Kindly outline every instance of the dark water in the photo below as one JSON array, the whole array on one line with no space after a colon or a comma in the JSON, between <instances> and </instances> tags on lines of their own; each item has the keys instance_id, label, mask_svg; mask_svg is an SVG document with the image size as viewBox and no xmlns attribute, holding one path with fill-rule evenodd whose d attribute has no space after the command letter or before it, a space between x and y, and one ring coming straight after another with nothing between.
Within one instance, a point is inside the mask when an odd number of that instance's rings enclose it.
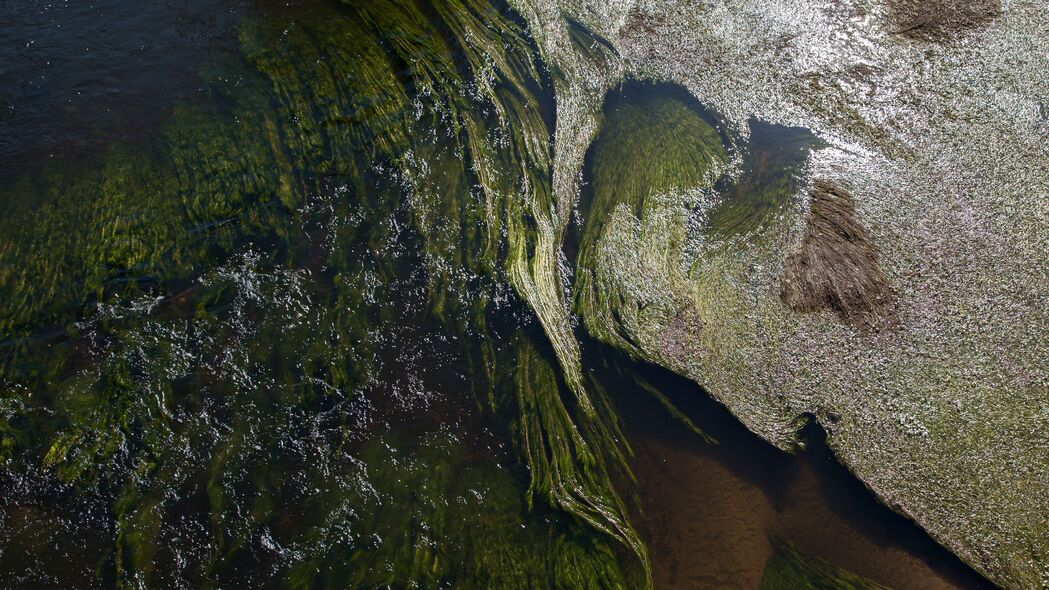
<instances>
[{"instance_id":1,"label":"dark water","mask_svg":"<svg viewBox=\"0 0 1049 590\"><path fill-rule=\"evenodd\" d=\"M458 267L457 248L480 241L467 227L428 234L412 179L378 165L351 165L340 158L335 127L353 118L316 114L346 96L310 84L346 57L323 52L353 16L334 2L30 2L15 0L0 4L0 181L5 220L80 195L76 178L99 173L103 189L124 170L153 165L158 171L106 196L177 199L193 216L184 247L141 256L135 237L103 261L108 271L99 287L66 286L87 300L4 334L0 488L0 584L6 587L397 586L403 577L445 586L474 574L456 563L533 570L539 553L630 561L561 512L523 501L531 472L516 449L524 412L501 397L528 359L555 367L536 320L504 281ZM754 437L696 386L588 341L586 365L611 393L632 447L640 509L634 520L649 548L657 588L757 587L771 551L769 536L791 540L803 550L895 588L980 588L986 583L912 525L880 505L814 441L810 453L787 457ZM164 166L185 153L209 155L184 167L200 174L191 181L224 197L243 184L246 202L260 185L304 186L302 202L270 197L248 208L239 201L198 203ZM444 192L473 194L446 159L458 149L436 134L422 179L437 185L422 207L431 218L460 216L463 202L439 200ZM755 124L750 171L796 165L798 133ZM320 51L294 63L304 78L276 91L244 63L243 50L274 80L286 39L289 47ZM99 200L101 213L54 222L40 214L38 233L83 232L90 246L110 209L129 204ZM276 159L239 168L211 165L259 136L293 146L273 149ZM676 422L634 380L638 376L666 394L721 444L709 446ZM752 197L774 183L758 175L724 188ZM324 120L327 140L320 148L310 144L305 112ZM542 124L550 126L549 89L534 88ZM356 97L362 111L384 104L385 96ZM76 263L54 276L90 281ZM310 103L285 120L280 109L300 98ZM627 99L644 101L650 86L625 88ZM199 152L184 144L217 142L242 131L243 135ZM655 92L698 108L688 97L664 88ZM747 221L737 211L725 212L725 228ZM167 236L150 225L141 231L155 244ZM246 122L247 106L275 114ZM381 46L392 55L399 37L391 32ZM774 207L757 197L744 211ZM458 230L468 236L458 242L439 239ZM0 245L15 248L13 231Z\"/></svg>"},{"instance_id":2,"label":"dark water","mask_svg":"<svg viewBox=\"0 0 1049 590\"><path fill-rule=\"evenodd\" d=\"M165 0L157 2L130 2L107 0L80 2L12 0L0 4L0 20L3 24L3 41L0 45L0 177L6 177L25 167L56 158L88 158L99 153L111 141L140 139L156 127L178 102L197 99L205 91L198 70L235 50L234 26L250 9L247 2L205 2L197 0Z\"/></svg>"}]
</instances>

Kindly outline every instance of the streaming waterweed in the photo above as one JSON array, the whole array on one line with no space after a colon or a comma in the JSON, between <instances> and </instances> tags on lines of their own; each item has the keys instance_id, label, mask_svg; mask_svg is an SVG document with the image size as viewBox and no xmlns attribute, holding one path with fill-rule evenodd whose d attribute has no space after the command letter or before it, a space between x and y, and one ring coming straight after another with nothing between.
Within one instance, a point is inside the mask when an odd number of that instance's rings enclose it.
<instances>
[{"instance_id":1,"label":"streaming waterweed","mask_svg":"<svg viewBox=\"0 0 1049 590\"><path fill-rule=\"evenodd\" d=\"M523 26L505 9L480 0L389 0L317 9L288 25L259 19L240 26L241 60L211 65L205 79L213 102L179 107L161 132L144 144L115 145L95 162L50 165L8 187L12 205L0 221L4 406L0 431L5 468L21 479L41 470L112 518L98 533L115 539L110 552L73 559L68 582L99 575L126 587L277 580L293 587L466 586L499 588L636 587L648 580L646 550L630 525L609 473L625 470L625 449L608 403L562 375L532 311L559 305L551 182L550 86Z\"/></svg>"}]
</instances>

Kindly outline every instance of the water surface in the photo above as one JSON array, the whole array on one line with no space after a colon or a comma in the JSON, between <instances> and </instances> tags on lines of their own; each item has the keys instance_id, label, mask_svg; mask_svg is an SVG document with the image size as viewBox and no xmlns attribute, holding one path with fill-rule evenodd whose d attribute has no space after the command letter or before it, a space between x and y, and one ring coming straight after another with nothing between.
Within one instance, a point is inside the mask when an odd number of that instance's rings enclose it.
<instances>
[{"instance_id":1,"label":"water surface","mask_svg":"<svg viewBox=\"0 0 1049 590\"><path fill-rule=\"evenodd\" d=\"M515 251L534 248L534 217L514 200L525 185L546 198L553 88L516 16L501 4L433 2L414 12L388 4L185 2L4 3L0 178L7 299L0 353L0 584L24 587L379 586L529 583L540 588L568 578L585 588L603 579L638 580L638 558L628 549L631 531L609 534L610 522L585 520L620 506L604 479L618 480L628 499L632 483L617 468L616 408L637 455L632 460L641 510L636 522L650 552L657 587L756 587L771 553L768 536L785 537L810 553L892 586L977 588L981 580L905 521L892 514L824 456L786 457L751 435L696 387L588 344L587 368L617 365L621 373L604 383L615 404L595 394L597 422L585 423L535 315L510 285L502 262ZM755 124L741 179L721 185L729 204L713 217L730 234L776 209L763 170L796 173L801 132ZM559 509L536 472L575 472L598 509ZM682 429L635 383L646 378L722 442L712 447ZM619 95L643 108L646 100L675 101L677 110L718 122L678 90L635 85ZM577 419L596 458L556 449L574 429ZM504 57L493 66L476 46Z\"/></svg>"},{"instance_id":2,"label":"water surface","mask_svg":"<svg viewBox=\"0 0 1049 590\"><path fill-rule=\"evenodd\" d=\"M807 449L794 456L781 452L754 436L697 385L654 366L632 364L605 350L610 362L627 363L632 374L659 388L705 432L717 438L719 445L708 444L669 414L664 407L647 396L616 370L609 371L608 382L619 385L615 396L626 422L626 431L637 454L632 464L638 480L642 509L640 526L653 554L656 588L757 588L767 560L774 552L771 540L789 540L809 555L819 557L887 586L899 589L971 589L995 587L923 533L915 524L879 503L870 492L833 458L817 426L806 429Z\"/></svg>"}]
</instances>

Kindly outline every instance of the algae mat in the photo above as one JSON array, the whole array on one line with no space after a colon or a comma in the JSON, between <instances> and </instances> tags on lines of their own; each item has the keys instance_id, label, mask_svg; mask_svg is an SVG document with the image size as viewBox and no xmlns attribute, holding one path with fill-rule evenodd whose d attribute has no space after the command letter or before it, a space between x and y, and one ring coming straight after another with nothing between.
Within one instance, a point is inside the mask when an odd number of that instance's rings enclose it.
<instances>
[{"instance_id":1,"label":"algae mat","mask_svg":"<svg viewBox=\"0 0 1049 590\"><path fill-rule=\"evenodd\" d=\"M23 150L3 172L0 223L0 439L3 583L93 587L339 587L630 588L651 586L649 551L634 528L630 450L613 403L584 360L582 333L697 380L762 438L790 449L805 418L821 422L838 457L891 506L908 514L959 555L1000 584L1032 588L1043 582L1046 560L1045 256L1044 123L1017 116L1045 80L1009 74L1038 71L1037 34L1021 35L1040 17L1024 4L988 9L941 23L906 6L840 5L804 22L806 4L769 10L655 2L579 5L473 0L386 0L379 2L239 3L214 51L171 46L193 58L190 86L143 96L157 112L137 126L95 122L67 138L103 137L89 149ZM784 544L769 563L761 586L878 587ZM820 22L848 28L844 49L805 33ZM975 134L1008 156L991 164L966 147ZM703 439L703 433L656 388L650 394ZM682 87L653 86L628 80L676 80ZM773 76L758 72L765 61L779 65ZM918 87L879 84L902 77ZM989 66L1004 51L1017 60Z\"/></svg>"},{"instance_id":2,"label":"algae mat","mask_svg":"<svg viewBox=\"0 0 1049 590\"><path fill-rule=\"evenodd\" d=\"M838 458L888 505L914 519L934 537L1001 586L1023 588L1049 586L1049 321L1048 144L1046 140L1046 14L1040 2L967 3L748 1L605 2L521 0L522 9L546 59L568 75L556 82L558 121L554 178L577 179L558 187L558 202L569 202L592 185L595 207L583 224L574 305L588 331L604 341L696 380L755 432L785 450L798 445L797 431L811 419L822 425ZM673 82L721 116L730 135L752 135L755 120L810 129L820 140L803 159L799 187L776 200L778 209L757 217L738 214L741 194L689 176L688 165L641 193L618 189L615 178L638 178L664 165L663 145L694 149L698 135L668 127L643 149L615 138L635 117L608 121L605 95L626 77ZM745 185L752 167L730 158L727 173ZM607 159L629 161L630 171L601 165Z\"/></svg>"}]
</instances>

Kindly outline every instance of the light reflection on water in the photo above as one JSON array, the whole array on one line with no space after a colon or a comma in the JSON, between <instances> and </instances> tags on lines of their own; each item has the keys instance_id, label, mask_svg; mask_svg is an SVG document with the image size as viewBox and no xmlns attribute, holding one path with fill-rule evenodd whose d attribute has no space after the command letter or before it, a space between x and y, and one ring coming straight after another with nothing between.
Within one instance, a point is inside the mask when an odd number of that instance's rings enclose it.
<instances>
[{"instance_id":1,"label":"light reflection on water","mask_svg":"<svg viewBox=\"0 0 1049 590\"><path fill-rule=\"evenodd\" d=\"M709 445L672 418L665 409L614 370L608 370L605 378L627 423L626 431L637 454L632 466L640 484L641 510L639 525L653 555L656 588L674 589L757 588L765 563L774 551L770 539L789 540L804 551L895 589L995 588L931 539L916 525L882 505L832 457L817 428L806 431L809 448L795 456L784 454L750 434L724 407L712 400L695 384L654 366L630 365L632 373L660 389L705 432L717 438L719 445ZM624 360L597 344L590 344L611 359Z\"/></svg>"},{"instance_id":2,"label":"light reflection on water","mask_svg":"<svg viewBox=\"0 0 1049 590\"><path fill-rule=\"evenodd\" d=\"M114 440L106 476L86 492L78 492L34 468L17 473L4 467L0 508L0 582L86 587L115 584L112 548L147 529L159 539L149 555L137 546L126 559L157 572L156 580L174 585L201 583L195 563L223 561L215 555L237 555L217 579L242 583L268 581L275 572L313 566L338 574L341 564L323 563L341 545L367 549L383 543L382 535L411 519L420 544L428 542L427 507L418 508L404 490L451 466L471 474L439 500L483 512L500 494L483 486L525 486L527 474L513 456L498 416L483 412L485 393L474 386L485 363L481 343L461 341L482 335L448 327L468 324L465 308L439 320L427 312L431 299L418 238L408 227L403 206L376 220L359 208L339 209L349 193L334 182L307 204L301 221L306 245L263 239L184 280L175 295L98 306L98 314L48 341L72 359L57 380L100 378L112 367L125 362L131 374L112 377L139 386L141 410L166 424L154 446L167 449L165 466L137 464L125 440ZM130 7L122 3L39 5L8 1L0 14L10 24L0 56L5 111L0 122L0 179L6 180L48 158L91 160L115 142L144 141L175 105L202 99L199 70L236 53L236 23L253 8L241 2L171 2ZM886 514L840 471L813 475L807 460L788 461L746 433L724 412L704 427L721 438L724 452L703 450L695 440L653 435L652 429L674 431L660 415L633 406L643 390L623 388L617 394L640 452L636 463L657 581L677 581L690 566L666 557L703 552L707 564L735 558L748 581L758 578L768 556L759 526L796 538L804 548L888 581L945 579L974 588L974 576L909 528L901 542L870 534L861 515L836 513L830 501L806 499L809 508L835 512L838 522L739 519L744 532L700 525L698 534L677 526L692 495L710 492L703 477L682 490L677 473L709 472L727 482L743 464L781 474L776 478L752 477L735 490L715 486L723 513L753 514L760 499L831 486ZM534 321L505 286L467 280L468 289L453 297L508 301L498 308L503 325L491 331L497 347L508 347L513 330L537 331ZM327 382L319 357L346 332L362 338L331 350L354 358L321 359L353 374L354 389ZM857 555L886 542L897 555L908 555L910 542L921 544L899 572L881 572L888 559L865 561ZM326 261L347 243L331 237L345 226L362 226L345 255L357 275L338 274ZM352 497L378 514L365 521L339 495ZM114 495L138 502L128 514L113 514ZM806 533L854 527L845 550L837 535ZM379 174L367 189L389 190L396 182ZM539 510L522 528L555 519ZM366 329L349 328L355 314L368 317ZM335 294L349 282L354 299L348 303ZM173 487L155 488L156 468ZM669 456L668 478L652 473ZM714 578L713 587L741 578Z\"/></svg>"}]
</instances>

